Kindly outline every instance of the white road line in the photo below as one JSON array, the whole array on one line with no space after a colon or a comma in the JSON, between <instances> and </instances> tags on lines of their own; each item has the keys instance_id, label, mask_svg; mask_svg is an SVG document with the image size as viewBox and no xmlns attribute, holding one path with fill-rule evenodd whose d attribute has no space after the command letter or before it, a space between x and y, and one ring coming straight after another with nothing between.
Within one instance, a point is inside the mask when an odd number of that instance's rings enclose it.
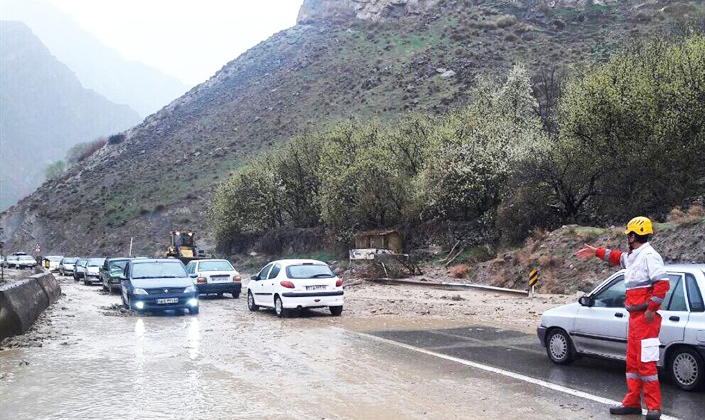
<instances>
[{"instance_id":1,"label":"white road line","mask_svg":"<svg viewBox=\"0 0 705 420\"><path fill-rule=\"evenodd\" d=\"M498 374L568 394L577 397L588 399L603 404L612 406L621 404L621 402L601 397L548 382L502 369L435 352L369 334L356 332L360 336L420 353L436 357L458 363L475 368ZM677 418L665 415L661 415L661 420L681 420ZM643 410L643 414L646 415L646 410Z\"/></svg>"}]
</instances>

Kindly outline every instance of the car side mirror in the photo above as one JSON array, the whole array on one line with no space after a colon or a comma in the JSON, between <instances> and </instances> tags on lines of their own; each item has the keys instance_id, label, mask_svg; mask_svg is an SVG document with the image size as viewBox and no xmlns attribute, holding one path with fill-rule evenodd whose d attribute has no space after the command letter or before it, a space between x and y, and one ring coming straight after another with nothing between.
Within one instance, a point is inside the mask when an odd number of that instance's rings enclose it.
<instances>
[{"instance_id":1,"label":"car side mirror","mask_svg":"<svg viewBox=\"0 0 705 420\"><path fill-rule=\"evenodd\" d=\"M120 274L122 275L119 275L119 279L122 281L127 280L127 278L124 274Z\"/></svg>"},{"instance_id":2,"label":"car side mirror","mask_svg":"<svg viewBox=\"0 0 705 420\"><path fill-rule=\"evenodd\" d=\"M188 276L192 278L197 278L198 276L198 274L194 273L193 273Z\"/></svg>"},{"instance_id":3,"label":"car side mirror","mask_svg":"<svg viewBox=\"0 0 705 420\"><path fill-rule=\"evenodd\" d=\"M592 297L588 295L583 295L585 296L581 296L578 301L582 306L592 307L593 305L593 301Z\"/></svg>"},{"instance_id":4,"label":"car side mirror","mask_svg":"<svg viewBox=\"0 0 705 420\"><path fill-rule=\"evenodd\" d=\"M251 280L256 280L254 281L258 280L258 276L256 275L252 275L251 278Z\"/></svg>"}]
</instances>

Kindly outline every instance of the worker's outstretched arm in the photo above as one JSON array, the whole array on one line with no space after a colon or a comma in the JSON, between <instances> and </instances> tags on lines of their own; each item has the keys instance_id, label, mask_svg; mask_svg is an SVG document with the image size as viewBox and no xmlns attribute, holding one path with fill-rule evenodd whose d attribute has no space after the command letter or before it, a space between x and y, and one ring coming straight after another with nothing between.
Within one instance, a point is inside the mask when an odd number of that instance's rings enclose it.
<instances>
[{"instance_id":1,"label":"worker's outstretched arm","mask_svg":"<svg viewBox=\"0 0 705 420\"><path fill-rule=\"evenodd\" d=\"M624 254L620 251L616 250L612 250L607 248L596 248L589 245L585 244L583 248L578 251L576 255L582 259L587 259L595 257L608 262L613 265L620 266L624 268L625 266L623 259Z\"/></svg>"}]
</instances>

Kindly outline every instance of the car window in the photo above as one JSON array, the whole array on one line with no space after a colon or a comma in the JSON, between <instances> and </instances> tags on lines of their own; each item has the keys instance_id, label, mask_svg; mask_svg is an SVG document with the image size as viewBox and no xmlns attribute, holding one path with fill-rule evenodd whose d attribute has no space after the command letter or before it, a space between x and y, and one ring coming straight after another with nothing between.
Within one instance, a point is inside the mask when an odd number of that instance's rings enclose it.
<instances>
[{"instance_id":1,"label":"car window","mask_svg":"<svg viewBox=\"0 0 705 420\"><path fill-rule=\"evenodd\" d=\"M121 260L117 261L111 261L109 264L109 271L112 272L116 271L119 272L123 272L126 265L127 265L128 261L129 260Z\"/></svg>"},{"instance_id":2,"label":"car window","mask_svg":"<svg viewBox=\"0 0 705 420\"><path fill-rule=\"evenodd\" d=\"M669 279L669 289L666 295L662 304L662 308L668 310L673 294L677 288L678 285L682 278L682 273L668 273L667 275Z\"/></svg>"},{"instance_id":3,"label":"car window","mask_svg":"<svg viewBox=\"0 0 705 420\"><path fill-rule=\"evenodd\" d=\"M148 263L140 263L132 265L132 279L148 279L171 278L179 278L188 277L183 266L180 262L152 262Z\"/></svg>"},{"instance_id":4,"label":"car window","mask_svg":"<svg viewBox=\"0 0 705 420\"><path fill-rule=\"evenodd\" d=\"M193 262L189 262L186 267L186 270L188 274L192 274L194 271L194 267L195 263Z\"/></svg>"},{"instance_id":5,"label":"car window","mask_svg":"<svg viewBox=\"0 0 705 420\"><path fill-rule=\"evenodd\" d=\"M292 279L300 279L323 278L331 278L335 277L334 273L330 269L329 265L319 264L303 264L301 265L294 265L287 267L287 276Z\"/></svg>"},{"instance_id":6,"label":"car window","mask_svg":"<svg viewBox=\"0 0 705 420\"><path fill-rule=\"evenodd\" d=\"M671 279L671 288L669 291L670 299L668 299L668 294L666 300L663 301L667 303L666 309L670 311L687 311L687 307L685 298L684 283L682 280L683 275L678 275L676 280ZM669 278L676 276L669 274Z\"/></svg>"},{"instance_id":7,"label":"car window","mask_svg":"<svg viewBox=\"0 0 705 420\"><path fill-rule=\"evenodd\" d=\"M199 271L233 271L233 268L228 261L203 261L199 263Z\"/></svg>"},{"instance_id":8,"label":"car window","mask_svg":"<svg viewBox=\"0 0 705 420\"><path fill-rule=\"evenodd\" d=\"M268 279L272 279L277 277L281 269L281 265L277 263L274 266L269 274Z\"/></svg>"},{"instance_id":9,"label":"car window","mask_svg":"<svg viewBox=\"0 0 705 420\"><path fill-rule=\"evenodd\" d=\"M625 304L626 289L624 281L624 276L620 275L612 281L608 287L595 295L593 307L624 308Z\"/></svg>"},{"instance_id":10,"label":"car window","mask_svg":"<svg viewBox=\"0 0 705 420\"><path fill-rule=\"evenodd\" d=\"M705 305L703 301L702 293L697 284L695 277L691 274L686 274L686 284L688 300L690 304L690 308L692 312L705 312Z\"/></svg>"},{"instance_id":11,"label":"car window","mask_svg":"<svg viewBox=\"0 0 705 420\"><path fill-rule=\"evenodd\" d=\"M267 277L267 275L273 264L271 263L270 263L261 270L257 277L258 280L266 279Z\"/></svg>"}]
</instances>

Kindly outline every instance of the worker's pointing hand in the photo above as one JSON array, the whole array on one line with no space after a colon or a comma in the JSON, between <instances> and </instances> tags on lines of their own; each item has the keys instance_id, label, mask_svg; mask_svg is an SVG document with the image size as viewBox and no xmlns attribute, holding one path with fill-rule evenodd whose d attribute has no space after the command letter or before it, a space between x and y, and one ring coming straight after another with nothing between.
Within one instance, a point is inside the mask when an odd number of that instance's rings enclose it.
<instances>
[{"instance_id":1,"label":"worker's pointing hand","mask_svg":"<svg viewBox=\"0 0 705 420\"><path fill-rule=\"evenodd\" d=\"M587 244L584 244L584 247L577 252L576 255L579 259L586 260L595 257L597 248L591 246Z\"/></svg>"}]
</instances>

